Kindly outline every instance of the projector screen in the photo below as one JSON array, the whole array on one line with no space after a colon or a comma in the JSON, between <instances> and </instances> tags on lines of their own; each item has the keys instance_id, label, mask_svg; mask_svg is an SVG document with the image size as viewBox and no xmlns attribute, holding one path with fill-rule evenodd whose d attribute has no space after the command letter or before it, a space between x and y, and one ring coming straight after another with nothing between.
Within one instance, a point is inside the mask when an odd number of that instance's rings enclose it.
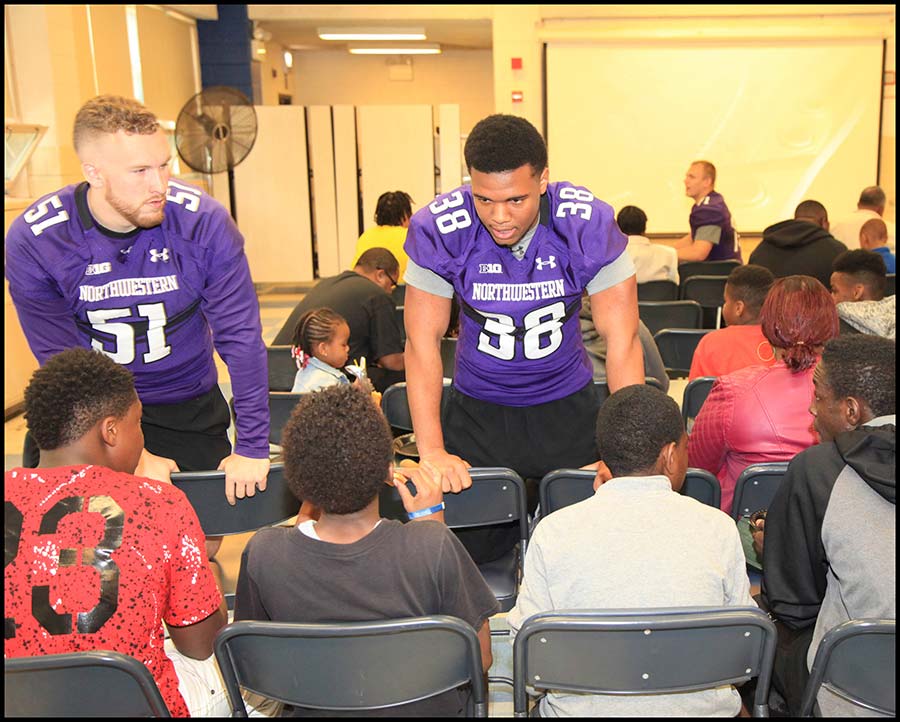
<instances>
[{"instance_id":1,"label":"projector screen","mask_svg":"<svg viewBox=\"0 0 900 722\"><path fill-rule=\"evenodd\" d=\"M625 43L549 43L546 48L547 137L551 180L567 180L586 187L617 210L628 204L641 207L648 215L647 233L687 233L691 200L684 195L683 177L692 160L708 160L717 167L716 190L723 194L739 233L758 233L771 224L792 217L797 203L810 198L822 202L833 219L854 209L861 189L877 182L882 64L882 40L753 42L745 44Z\"/></svg>"}]
</instances>

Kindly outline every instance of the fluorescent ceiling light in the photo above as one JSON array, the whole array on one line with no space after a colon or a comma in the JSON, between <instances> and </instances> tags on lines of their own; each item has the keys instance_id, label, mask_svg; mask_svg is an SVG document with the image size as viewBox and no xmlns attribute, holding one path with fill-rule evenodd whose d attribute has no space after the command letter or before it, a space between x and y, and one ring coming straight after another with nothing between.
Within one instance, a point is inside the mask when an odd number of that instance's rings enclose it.
<instances>
[{"instance_id":1,"label":"fluorescent ceiling light","mask_svg":"<svg viewBox=\"0 0 900 722\"><path fill-rule=\"evenodd\" d=\"M318 37L323 40L426 40L425 28L419 27L407 28L373 27L347 27L343 28L317 28Z\"/></svg>"},{"instance_id":2,"label":"fluorescent ceiling light","mask_svg":"<svg viewBox=\"0 0 900 722\"><path fill-rule=\"evenodd\" d=\"M349 46L348 49L351 54L378 55L420 55L439 54L442 52L439 44L434 43L432 44L420 44L408 46Z\"/></svg>"}]
</instances>

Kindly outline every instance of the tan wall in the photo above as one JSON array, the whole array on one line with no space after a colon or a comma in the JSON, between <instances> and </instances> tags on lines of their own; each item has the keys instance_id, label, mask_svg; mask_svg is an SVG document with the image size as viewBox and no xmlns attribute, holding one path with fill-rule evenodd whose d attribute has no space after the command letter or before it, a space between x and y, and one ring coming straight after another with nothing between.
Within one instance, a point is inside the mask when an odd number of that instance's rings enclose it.
<instances>
[{"instance_id":1,"label":"tan wall","mask_svg":"<svg viewBox=\"0 0 900 722\"><path fill-rule=\"evenodd\" d=\"M8 282L4 281L4 410L23 402L25 387L29 378L38 365L28 346L18 321L17 315L8 288ZM4 235L15 218L28 207L25 201L7 200L5 204L5 214Z\"/></svg>"},{"instance_id":2,"label":"tan wall","mask_svg":"<svg viewBox=\"0 0 900 722\"><path fill-rule=\"evenodd\" d=\"M490 50L464 51L448 51L436 56L414 56L412 62L413 80L390 80L387 56L354 56L343 50L329 51L295 51L294 72L297 90L294 102L301 105L390 105L427 104L435 106L445 103L459 104L461 110L460 131L465 135L479 119L494 112L492 57ZM434 116L436 124L438 116L436 107Z\"/></svg>"},{"instance_id":3,"label":"tan wall","mask_svg":"<svg viewBox=\"0 0 900 722\"><path fill-rule=\"evenodd\" d=\"M296 83L296 69L286 72L283 55L285 49L279 44L270 41L266 43L266 53L265 58L259 65L261 93L261 105L279 105L279 94L284 94L292 96L292 105L300 105L296 97L297 92Z\"/></svg>"},{"instance_id":4,"label":"tan wall","mask_svg":"<svg viewBox=\"0 0 900 722\"><path fill-rule=\"evenodd\" d=\"M197 51L192 45L191 35L196 25L169 16L155 8L137 5L137 12L141 66L144 95L144 103L161 119L175 121L181 108L199 89L194 86L194 66L199 60L196 55Z\"/></svg>"},{"instance_id":5,"label":"tan wall","mask_svg":"<svg viewBox=\"0 0 900 722\"><path fill-rule=\"evenodd\" d=\"M36 150L27 168L27 181L17 186L23 196L36 197L83 178L71 141L72 122L79 107L96 94L134 94L124 5L12 5L5 8L7 62L4 67L7 103L13 94L16 120L48 126L48 131ZM181 107L194 94L198 63L196 43L192 41L195 25L166 15L161 9L137 5L138 30L145 103L162 119L175 120Z\"/></svg>"}]
</instances>

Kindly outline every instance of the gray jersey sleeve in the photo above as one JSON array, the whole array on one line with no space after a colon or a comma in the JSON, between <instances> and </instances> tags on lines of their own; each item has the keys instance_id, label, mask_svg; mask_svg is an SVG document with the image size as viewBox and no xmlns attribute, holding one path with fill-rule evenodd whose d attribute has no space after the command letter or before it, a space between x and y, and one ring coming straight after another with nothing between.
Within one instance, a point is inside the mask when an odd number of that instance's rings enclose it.
<instances>
[{"instance_id":1,"label":"gray jersey sleeve","mask_svg":"<svg viewBox=\"0 0 900 722\"><path fill-rule=\"evenodd\" d=\"M439 275L430 270L417 265L412 259L409 258L404 276L404 281L409 285L431 294L447 298L452 298L454 294L453 286Z\"/></svg>"},{"instance_id":2,"label":"gray jersey sleeve","mask_svg":"<svg viewBox=\"0 0 900 722\"><path fill-rule=\"evenodd\" d=\"M631 257L625 250L611 263L603 267L586 286L587 293L590 295L607 289L623 281L629 277L635 275L635 270L633 261Z\"/></svg>"}]
</instances>

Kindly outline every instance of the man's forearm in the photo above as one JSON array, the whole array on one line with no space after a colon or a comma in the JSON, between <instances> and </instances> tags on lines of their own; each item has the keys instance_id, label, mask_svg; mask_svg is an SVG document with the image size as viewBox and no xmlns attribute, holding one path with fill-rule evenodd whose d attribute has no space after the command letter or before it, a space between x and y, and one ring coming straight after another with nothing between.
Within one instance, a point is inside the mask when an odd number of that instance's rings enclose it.
<instances>
[{"instance_id":1,"label":"man's forearm","mask_svg":"<svg viewBox=\"0 0 900 722\"><path fill-rule=\"evenodd\" d=\"M420 454L436 450L443 450L444 446L440 417L440 405L443 381L443 370L438 346L419 349L410 339L407 343L405 358L407 373L408 402L415 432L417 448Z\"/></svg>"},{"instance_id":2,"label":"man's forearm","mask_svg":"<svg viewBox=\"0 0 900 722\"><path fill-rule=\"evenodd\" d=\"M609 390L612 394L619 389L632 384L643 384L645 380L642 345L636 331L630 339L610 341L608 346L606 367Z\"/></svg>"}]
</instances>

